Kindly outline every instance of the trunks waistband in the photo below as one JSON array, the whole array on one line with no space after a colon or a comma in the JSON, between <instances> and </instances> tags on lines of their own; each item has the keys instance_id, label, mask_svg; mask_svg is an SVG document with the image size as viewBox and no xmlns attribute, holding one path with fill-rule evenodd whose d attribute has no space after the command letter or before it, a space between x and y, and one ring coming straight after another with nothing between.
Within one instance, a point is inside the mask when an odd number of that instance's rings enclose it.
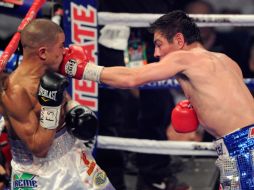
<instances>
[{"instance_id":1,"label":"trunks waistband","mask_svg":"<svg viewBox=\"0 0 254 190\"><path fill-rule=\"evenodd\" d=\"M75 138L68 133L66 129L67 128L64 128L57 132L54 140L52 145L49 150L47 156L44 158L39 158L32 155L32 154L21 140L16 140L10 139L11 148L12 152L13 160L16 162L24 164L31 164L36 161L40 163L52 160L59 158L68 152L73 146L75 142Z\"/></svg>"},{"instance_id":2,"label":"trunks waistband","mask_svg":"<svg viewBox=\"0 0 254 190\"><path fill-rule=\"evenodd\" d=\"M234 156L249 152L254 149L254 124L247 126L231 133L225 136L214 141L215 148L219 156L222 155Z\"/></svg>"}]
</instances>

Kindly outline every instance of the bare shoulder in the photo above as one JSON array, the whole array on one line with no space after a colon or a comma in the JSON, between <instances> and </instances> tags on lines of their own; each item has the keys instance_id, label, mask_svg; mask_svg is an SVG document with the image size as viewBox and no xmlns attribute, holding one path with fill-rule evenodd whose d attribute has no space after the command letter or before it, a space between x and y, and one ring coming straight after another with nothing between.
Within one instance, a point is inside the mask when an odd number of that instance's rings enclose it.
<instances>
[{"instance_id":1,"label":"bare shoulder","mask_svg":"<svg viewBox=\"0 0 254 190\"><path fill-rule=\"evenodd\" d=\"M196 64L201 61L204 57L201 55L204 53L197 51L181 50L179 51L177 51L170 53L168 59L169 59L176 64L179 64L183 66L183 67L187 67L187 68L191 65Z\"/></svg>"},{"instance_id":2,"label":"bare shoulder","mask_svg":"<svg viewBox=\"0 0 254 190\"><path fill-rule=\"evenodd\" d=\"M221 53L215 53L215 54L220 61L220 63L226 65L226 66L231 68L233 70L237 72L235 73L238 73L240 77L243 77L241 69L238 63L236 62L231 58L225 54Z\"/></svg>"},{"instance_id":3,"label":"bare shoulder","mask_svg":"<svg viewBox=\"0 0 254 190\"><path fill-rule=\"evenodd\" d=\"M190 51L182 50L178 50L180 51L175 51L169 54L169 56L177 58L183 58L187 57L191 55L195 55L194 52Z\"/></svg>"},{"instance_id":4,"label":"bare shoulder","mask_svg":"<svg viewBox=\"0 0 254 190\"><path fill-rule=\"evenodd\" d=\"M212 53L217 57L221 59L228 59L232 60L230 57L223 53L217 52L210 52Z\"/></svg>"},{"instance_id":5,"label":"bare shoulder","mask_svg":"<svg viewBox=\"0 0 254 190\"><path fill-rule=\"evenodd\" d=\"M28 96L26 89L22 86L18 85L9 85L7 89L5 90L3 95L5 95L8 99L12 101L17 100L17 98L22 98Z\"/></svg>"},{"instance_id":6,"label":"bare shoulder","mask_svg":"<svg viewBox=\"0 0 254 190\"><path fill-rule=\"evenodd\" d=\"M26 116L31 109L32 107L31 101L27 91L25 88L19 85L8 85L8 87L2 93L1 97L3 106L8 115L16 118L17 119L24 118L24 116Z\"/></svg>"},{"instance_id":7,"label":"bare shoulder","mask_svg":"<svg viewBox=\"0 0 254 190\"><path fill-rule=\"evenodd\" d=\"M223 53L219 53L215 52L215 54L214 52L215 56L225 63L229 64L228 63L235 65L238 65L234 60L225 54Z\"/></svg>"},{"instance_id":8,"label":"bare shoulder","mask_svg":"<svg viewBox=\"0 0 254 190\"><path fill-rule=\"evenodd\" d=\"M196 55L194 53L190 51L180 50L178 51L174 51L170 53L165 56L165 60L169 61L178 62L186 63L186 60L190 60L190 56Z\"/></svg>"}]
</instances>

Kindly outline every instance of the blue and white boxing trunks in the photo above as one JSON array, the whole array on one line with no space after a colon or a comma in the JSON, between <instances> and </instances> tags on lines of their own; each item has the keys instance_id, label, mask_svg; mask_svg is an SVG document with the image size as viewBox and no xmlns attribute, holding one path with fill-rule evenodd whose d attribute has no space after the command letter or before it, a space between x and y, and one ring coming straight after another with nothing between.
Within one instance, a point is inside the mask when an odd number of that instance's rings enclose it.
<instances>
[{"instance_id":1,"label":"blue and white boxing trunks","mask_svg":"<svg viewBox=\"0 0 254 190\"><path fill-rule=\"evenodd\" d=\"M218 158L216 164L220 170L220 182L223 190L254 190L254 124L249 126L245 127L214 141L215 147L218 154Z\"/></svg>"}]
</instances>

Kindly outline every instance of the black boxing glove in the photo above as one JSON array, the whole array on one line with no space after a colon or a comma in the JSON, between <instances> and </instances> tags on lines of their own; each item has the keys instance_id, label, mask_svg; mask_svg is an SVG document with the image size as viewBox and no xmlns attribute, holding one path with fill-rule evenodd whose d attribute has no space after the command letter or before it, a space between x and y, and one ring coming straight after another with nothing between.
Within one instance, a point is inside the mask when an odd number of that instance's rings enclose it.
<instances>
[{"instance_id":1,"label":"black boxing glove","mask_svg":"<svg viewBox=\"0 0 254 190\"><path fill-rule=\"evenodd\" d=\"M78 138L85 141L93 139L97 134L98 130L98 120L94 112L89 108L85 106L81 105L77 102L70 100L67 105L67 110L69 110L66 115L65 122L66 122L67 130L69 133Z\"/></svg>"},{"instance_id":2,"label":"black boxing glove","mask_svg":"<svg viewBox=\"0 0 254 190\"><path fill-rule=\"evenodd\" d=\"M64 92L65 88L68 86L69 82L67 78L60 74L53 72L49 71L41 78L40 82L38 94L38 100L41 105L40 122L41 126L48 129L54 129L58 127L61 108L61 104L63 100Z\"/></svg>"}]
</instances>

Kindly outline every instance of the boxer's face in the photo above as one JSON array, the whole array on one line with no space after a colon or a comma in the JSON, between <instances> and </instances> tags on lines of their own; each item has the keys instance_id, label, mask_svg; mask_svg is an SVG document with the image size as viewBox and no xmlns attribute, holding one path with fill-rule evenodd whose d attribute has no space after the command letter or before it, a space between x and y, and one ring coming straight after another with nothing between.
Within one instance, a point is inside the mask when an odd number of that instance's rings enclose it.
<instances>
[{"instance_id":1,"label":"boxer's face","mask_svg":"<svg viewBox=\"0 0 254 190\"><path fill-rule=\"evenodd\" d=\"M154 35L154 43L155 47L154 52L154 57L161 59L167 55L168 54L178 49L176 45L175 43L174 45L174 41L170 42L166 39L166 37L159 32L155 32Z\"/></svg>"},{"instance_id":2,"label":"boxer's face","mask_svg":"<svg viewBox=\"0 0 254 190\"><path fill-rule=\"evenodd\" d=\"M59 32L58 37L55 44L50 48L51 52L50 58L51 60L52 65L51 63L50 67L54 70L57 71L63 59L63 56L65 52L64 45L65 37L64 33L60 33Z\"/></svg>"}]
</instances>

